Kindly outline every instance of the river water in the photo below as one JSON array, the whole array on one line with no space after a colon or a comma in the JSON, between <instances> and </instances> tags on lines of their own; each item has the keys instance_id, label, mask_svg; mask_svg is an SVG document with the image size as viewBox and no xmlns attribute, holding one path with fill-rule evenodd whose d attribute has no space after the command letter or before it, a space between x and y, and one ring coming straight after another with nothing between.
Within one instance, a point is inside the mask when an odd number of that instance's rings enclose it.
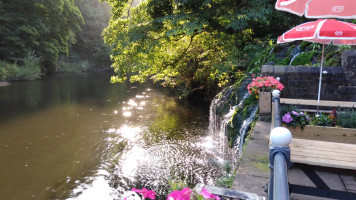
<instances>
[{"instance_id":1,"label":"river water","mask_svg":"<svg viewBox=\"0 0 356 200\"><path fill-rule=\"evenodd\" d=\"M180 101L169 90L147 85L134 85L127 83L109 84L110 74L89 74L45 76L42 80L30 82L17 82L5 87L0 87L0 198L8 200L53 199L106 200L119 199L122 193L134 187L139 188L146 187L164 195L167 191L167 182L169 178L185 179L191 186L197 183L214 184L217 177L221 175L221 166L224 162L223 152L220 152L218 140L208 132L209 114L209 105L205 103L194 104Z\"/></svg>"}]
</instances>

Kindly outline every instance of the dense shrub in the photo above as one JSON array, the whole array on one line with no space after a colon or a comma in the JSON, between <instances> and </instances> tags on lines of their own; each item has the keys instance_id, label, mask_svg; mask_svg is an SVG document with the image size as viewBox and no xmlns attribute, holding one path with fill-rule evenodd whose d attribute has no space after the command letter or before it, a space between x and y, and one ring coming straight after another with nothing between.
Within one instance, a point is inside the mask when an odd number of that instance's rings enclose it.
<instances>
[{"instance_id":1,"label":"dense shrub","mask_svg":"<svg viewBox=\"0 0 356 200\"><path fill-rule=\"evenodd\" d=\"M17 78L23 80L34 80L38 78L41 73L41 70L40 59L35 56L34 52L30 52L23 60L23 64L19 69L19 71L17 75Z\"/></svg>"},{"instance_id":2,"label":"dense shrub","mask_svg":"<svg viewBox=\"0 0 356 200\"><path fill-rule=\"evenodd\" d=\"M14 63L10 63L5 61L0 61L0 81L13 80L34 80L38 78L41 73L40 60L35 56L33 52L31 52L23 59L21 61L22 64L20 65Z\"/></svg>"},{"instance_id":3,"label":"dense shrub","mask_svg":"<svg viewBox=\"0 0 356 200\"><path fill-rule=\"evenodd\" d=\"M348 111L350 112L343 112L338 115L338 125L342 126L340 127L351 128L356 128L356 112L352 112Z\"/></svg>"},{"instance_id":4,"label":"dense shrub","mask_svg":"<svg viewBox=\"0 0 356 200\"><path fill-rule=\"evenodd\" d=\"M61 60L58 62L58 66L56 70L56 71L62 73L82 72L84 72L92 69L94 69L94 66L90 65L89 61L87 60L80 61L74 62L67 62L63 60Z\"/></svg>"}]
</instances>

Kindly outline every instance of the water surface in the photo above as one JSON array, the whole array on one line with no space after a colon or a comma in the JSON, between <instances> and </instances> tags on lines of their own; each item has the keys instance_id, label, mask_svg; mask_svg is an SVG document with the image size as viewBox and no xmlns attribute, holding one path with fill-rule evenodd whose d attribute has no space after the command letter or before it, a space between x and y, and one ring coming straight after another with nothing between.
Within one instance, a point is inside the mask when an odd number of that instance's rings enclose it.
<instances>
[{"instance_id":1,"label":"water surface","mask_svg":"<svg viewBox=\"0 0 356 200\"><path fill-rule=\"evenodd\" d=\"M121 193L134 187L140 188L147 187L161 194L166 193L167 178L185 179L191 185L198 183L214 184L215 179L221 174L221 165L224 161L222 152L220 152L218 140L208 134L209 105L203 102L194 104L181 101L168 90L148 85L134 85L126 83L113 85L109 83L110 76L106 74L81 74L77 75L61 75L45 77L41 80L30 82L18 82L6 87L0 87L0 199L14 200L43 199L79 199L83 200L98 199L120 199Z\"/></svg>"}]
</instances>

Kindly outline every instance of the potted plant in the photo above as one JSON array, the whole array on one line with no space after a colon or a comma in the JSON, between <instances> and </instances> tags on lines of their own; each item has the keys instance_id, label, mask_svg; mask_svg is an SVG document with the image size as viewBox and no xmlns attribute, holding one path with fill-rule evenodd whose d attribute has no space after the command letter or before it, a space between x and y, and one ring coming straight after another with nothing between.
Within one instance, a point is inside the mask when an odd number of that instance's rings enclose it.
<instances>
[{"instance_id":1,"label":"potted plant","mask_svg":"<svg viewBox=\"0 0 356 200\"><path fill-rule=\"evenodd\" d=\"M255 96L258 100L259 112L260 115L270 115L271 113L271 91L277 89L281 91L283 90L284 86L277 80L274 77L270 76L260 77L254 78L254 75L252 81L247 87L248 91L250 94Z\"/></svg>"},{"instance_id":2,"label":"potted plant","mask_svg":"<svg viewBox=\"0 0 356 200\"><path fill-rule=\"evenodd\" d=\"M330 114L317 114L310 116L306 113L294 109L283 113L282 120L282 126L289 128L294 138L308 139L313 140L319 140L323 141L343 143L356 144L356 112L352 112L350 111L337 113L334 108Z\"/></svg>"}]
</instances>

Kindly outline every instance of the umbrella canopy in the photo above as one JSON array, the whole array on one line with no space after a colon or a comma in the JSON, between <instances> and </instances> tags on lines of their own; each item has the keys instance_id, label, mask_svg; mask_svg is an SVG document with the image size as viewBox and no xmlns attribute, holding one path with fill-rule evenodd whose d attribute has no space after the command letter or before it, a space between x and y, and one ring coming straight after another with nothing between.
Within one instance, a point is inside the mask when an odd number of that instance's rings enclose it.
<instances>
[{"instance_id":1,"label":"umbrella canopy","mask_svg":"<svg viewBox=\"0 0 356 200\"><path fill-rule=\"evenodd\" d=\"M275 7L278 10L286 11L297 15L301 16L305 15L305 17L310 18L335 18L352 19L356 18L356 0L277 0Z\"/></svg>"},{"instance_id":2,"label":"umbrella canopy","mask_svg":"<svg viewBox=\"0 0 356 200\"><path fill-rule=\"evenodd\" d=\"M320 101L320 97L321 85L324 54L324 48L325 44L333 43L335 45L356 45L356 24L339 21L332 19L321 19L319 20L305 23L298 26L288 31L278 38L278 43L283 43L295 41L300 40L323 44L322 53L322 58L321 62L319 83L318 96L318 102Z\"/></svg>"},{"instance_id":3,"label":"umbrella canopy","mask_svg":"<svg viewBox=\"0 0 356 200\"><path fill-rule=\"evenodd\" d=\"M291 29L278 38L278 43L284 43L299 40L307 41L317 43L326 44L330 44L331 42L335 45L356 45L356 24L349 23L336 20L332 19L320 19L320 20L304 23L298 26Z\"/></svg>"}]
</instances>

